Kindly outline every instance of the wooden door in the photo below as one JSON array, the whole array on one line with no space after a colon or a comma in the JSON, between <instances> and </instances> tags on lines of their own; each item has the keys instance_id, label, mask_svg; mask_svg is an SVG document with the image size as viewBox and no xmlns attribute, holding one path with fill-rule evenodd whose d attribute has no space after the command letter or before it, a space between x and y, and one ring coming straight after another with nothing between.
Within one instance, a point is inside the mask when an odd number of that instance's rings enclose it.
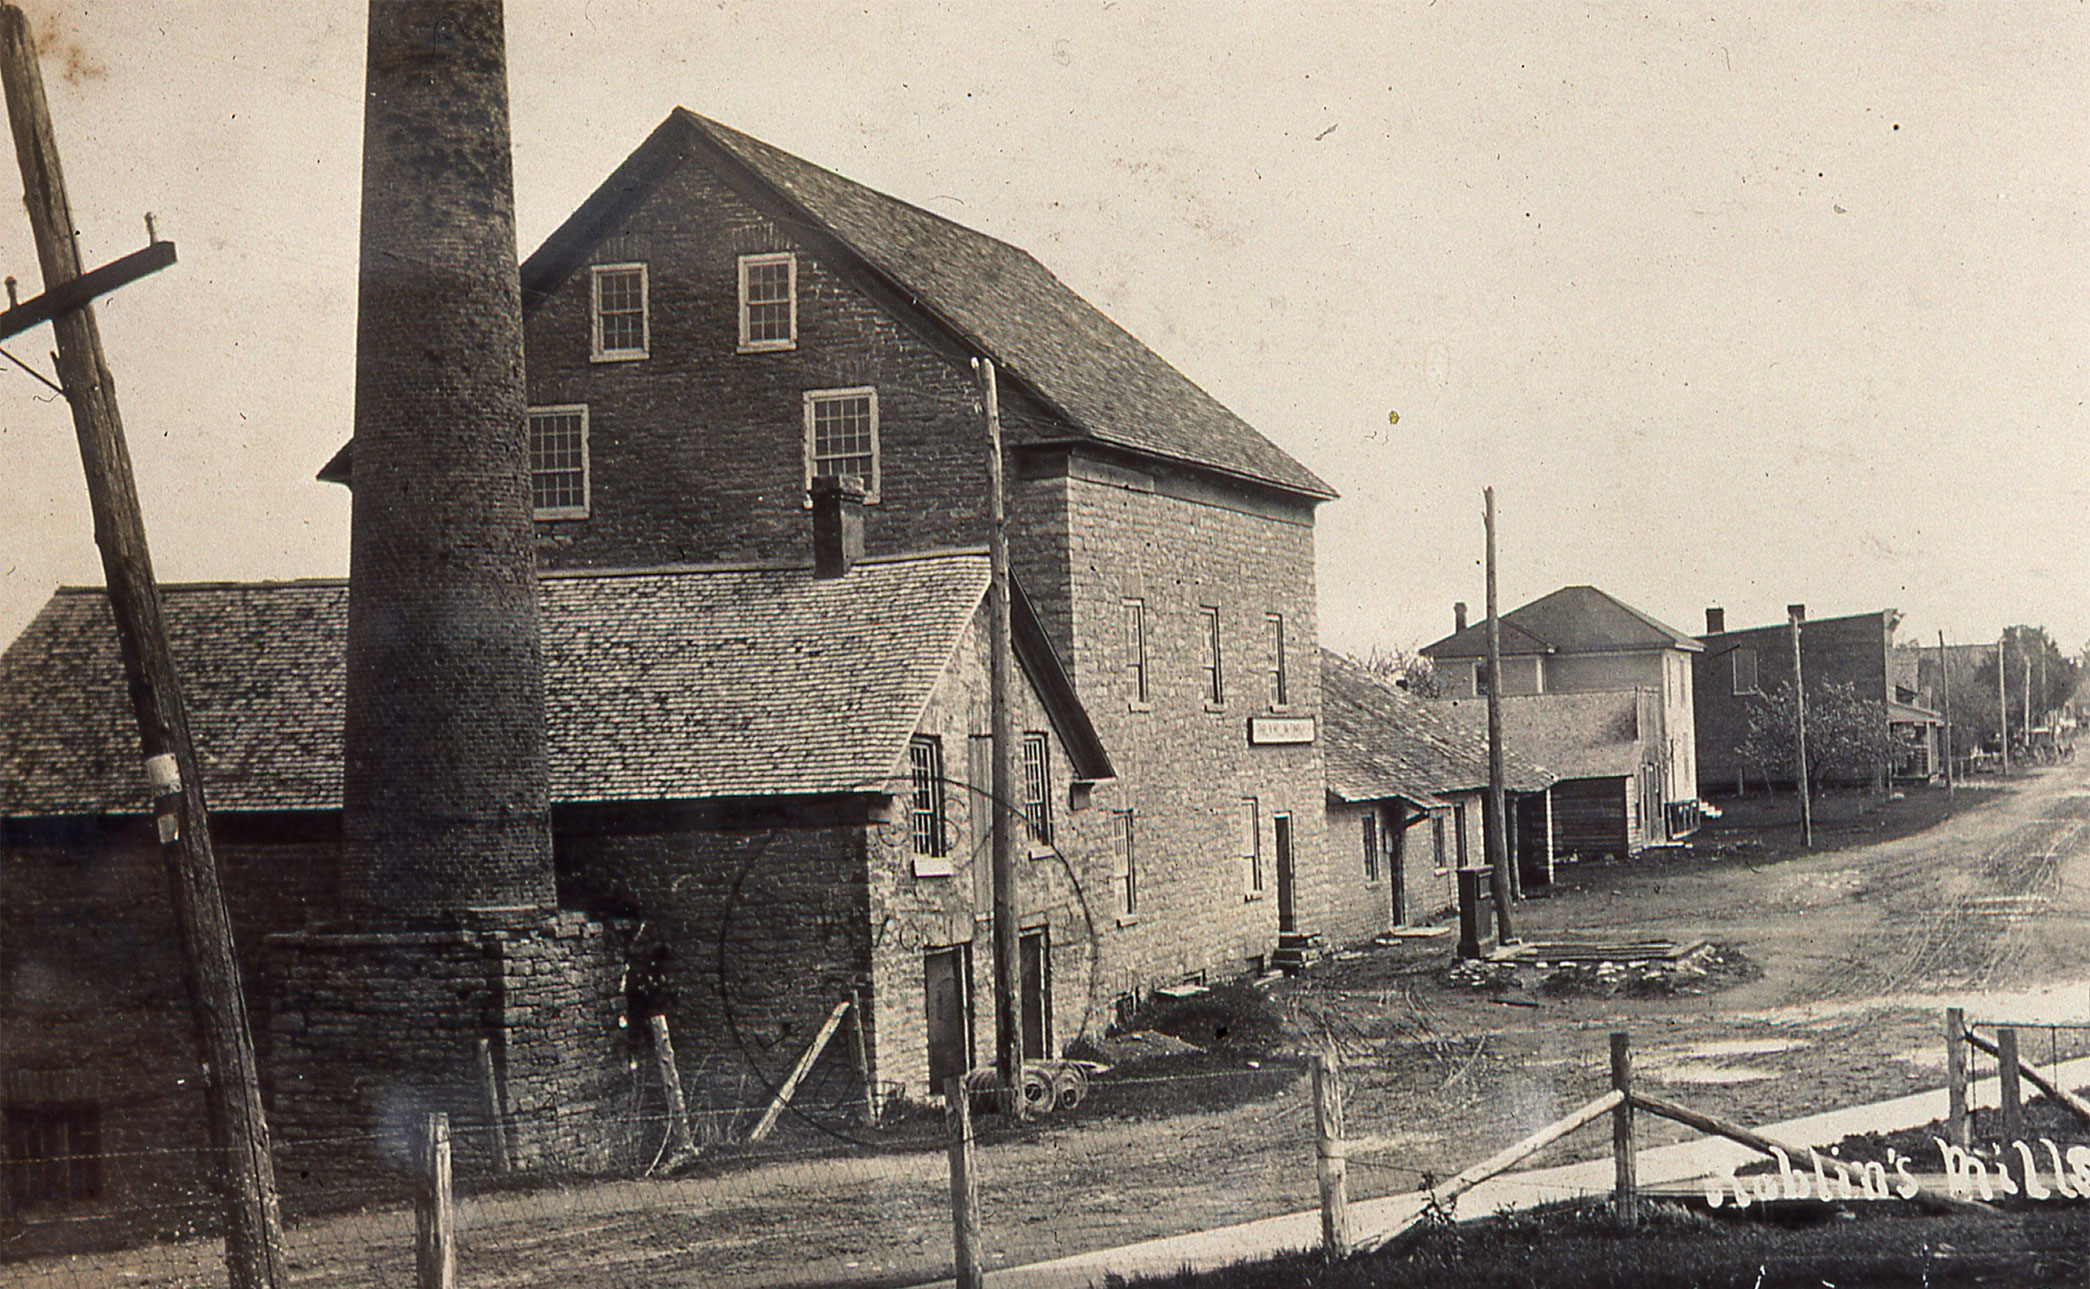
<instances>
[{"instance_id":1,"label":"wooden door","mask_svg":"<svg viewBox=\"0 0 2090 1289\"><path fill-rule=\"evenodd\" d=\"M925 953L925 1003L931 1093L942 1093L946 1079L962 1076L972 1067L971 1012L968 982L969 946L961 945Z\"/></svg>"},{"instance_id":2,"label":"wooden door","mask_svg":"<svg viewBox=\"0 0 2090 1289\"><path fill-rule=\"evenodd\" d=\"M1049 945L1047 931L1042 928L1020 936L1019 984L1022 1055L1025 1060L1051 1059L1051 1010Z\"/></svg>"},{"instance_id":3,"label":"wooden door","mask_svg":"<svg viewBox=\"0 0 2090 1289\"><path fill-rule=\"evenodd\" d=\"M1288 813L1273 814L1275 862L1279 934L1296 932L1295 892L1293 850L1293 817Z\"/></svg>"}]
</instances>

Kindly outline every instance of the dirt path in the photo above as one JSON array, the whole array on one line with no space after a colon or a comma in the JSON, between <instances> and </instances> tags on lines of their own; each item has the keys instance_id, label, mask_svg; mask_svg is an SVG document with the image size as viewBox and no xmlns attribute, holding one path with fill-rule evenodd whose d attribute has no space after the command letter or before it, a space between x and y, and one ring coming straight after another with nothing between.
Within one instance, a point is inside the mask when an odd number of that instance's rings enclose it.
<instances>
[{"instance_id":1,"label":"dirt path","mask_svg":"<svg viewBox=\"0 0 2090 1289\"><path fill-rule=\"evenodd\" d=\"M1555 998L1520 992L1515 1006L1445 984L1448 938L1375 951L1281 988L1280 997L1304 1016L1334 1016L1348 1037L1349 1133L1373 1140L1352 1162L1353 1194L1392 1194L1447 1175L1599 1093L1607 1082L1609 1030L1630 1030L1639 1074L1703 1110L1758 1123L1938 1085L1942 1054L1938 1008L1950 997L1991 1018L2033 1019L2038 1008L2090 1021L2090 836L2090 765L2054 767L1967 795L1979 801L1916 837L1754 867L1738 859L1639 863L1524 907L1526 936L1618 931L1732 943L1763 969L1760 978L1726 992L1671 998ZM461 1217L461 1283L474 1286L902 1284L948 1272L948 1178L940 1151L750 1162L715 1176L593 1185L472 1200ZM1272 1097L1157 1121L1068 1119L983 1143L978 1156L990 1265L1009 1265L1305 1208L1314 1202L1312 1115L1304 1078ZM294 1284L332 1287L410 1284L412 1215L396 1208L312 1221L293 1231ZM97 1259L0 1267L0 1284L222 1284L211 1248L194 1243ZM1601 1151L1600 1142L1572 1138L1539 1164ZM2043 1036L2028 1043L2031 1059L2045 1058ZM1650 1125L1648 1145L1672 1139Z\"/></svg>"}]
</instances>

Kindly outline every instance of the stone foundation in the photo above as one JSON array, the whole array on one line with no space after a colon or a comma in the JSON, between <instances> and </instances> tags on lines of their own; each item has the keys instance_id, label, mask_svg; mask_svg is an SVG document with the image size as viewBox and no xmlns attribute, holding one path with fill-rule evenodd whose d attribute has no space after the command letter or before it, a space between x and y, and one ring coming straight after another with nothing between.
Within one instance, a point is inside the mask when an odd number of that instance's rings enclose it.
<instances>
[{"instance_id":1,"label":"stone foundation","mask_svg":"<svg viewBox=\"0 0 2090 1289\"><path fill-rule=\"evenodd\" d=\"M531 926L378 933L304 932L267 938L262 995L269 1003L262 1055L271 1122L284 1151L287 1184L345 1171L404 1171L426 1113L439 1110L451 1115L458 1169L483 1174L496 1167L478 1041L486 1038L503 1104L511 1160L517 1172L572 1174L614 1169L632 1155L632 1124L616 1111L629 1101L632 1077L623 1020L623 933L578 913L560 911Z\"/></svg>"}]
</instances>

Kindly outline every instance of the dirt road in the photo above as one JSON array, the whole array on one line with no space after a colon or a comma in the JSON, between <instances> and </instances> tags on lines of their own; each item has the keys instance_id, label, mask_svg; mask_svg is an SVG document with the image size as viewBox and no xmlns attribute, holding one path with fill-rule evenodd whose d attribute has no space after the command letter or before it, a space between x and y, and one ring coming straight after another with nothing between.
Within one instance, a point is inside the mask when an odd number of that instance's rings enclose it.
<instances>
[{"instance_id":1,"label":"dirt road","mask_svg":"<svg viewBox=\"0 0 2090 1289\"><path fill-rule=\"evenodd\" d=\"M1941 1006L1959 1001L1983 1019L2090 1021L2090 840L2090 767L2070 764L1965 793L1967 804L1939 827L1901 840L1753 867L1742 859L1656 859L1578 875L1573 886L1523 907L1526 937L1618 932L1729 943L1761 969L1760 977L1723 992L1658 998L1553 997L1530 987L1498 997L1446 984L1449 937L1370 952L1278 988L1279 1001L1308 1023L1332 1022L1346 1039L1349 1135L1371 1139L1352 1161L1353 1194L1392 1194L1453 1172L1595 1095L1607 1084L1609 1030L1631 1031L1637 1071L1677 1100L1751 1123L1890 1096L1941 1082ZM865 1157L779 1159L738 1164L703 1177L579 1186L466 1201L461 1218L461 1283L484 1286L904 1283L948 1273L950 1244L947 1171L940 1151L899 1151ZM991 1129L978 1157L989 1265L1010 1265L1310 1207L1314 1202L1312 1115L1305 1078L1296 1076L1278 1092L1228 1107L1140 1121L1078 1115L1019 1132ZM410 1284L412 1214L396 1207L302 1223L292 1234L296 1284L352 1286ZM95 1259L0 1267L7 1284L223 1283L210 1246L193 1244ZM2059 1032L2027 1036L2027 1059L2079 1053ZM1196 1079L1270 1081L1243 1058L1239 1070L1208 1066ZM1572 1137L1541 1163L1602 1152L1603 1141ZM1670 1139L1650 1123L1648 1145Z\"/></svg>"}]
</instances>

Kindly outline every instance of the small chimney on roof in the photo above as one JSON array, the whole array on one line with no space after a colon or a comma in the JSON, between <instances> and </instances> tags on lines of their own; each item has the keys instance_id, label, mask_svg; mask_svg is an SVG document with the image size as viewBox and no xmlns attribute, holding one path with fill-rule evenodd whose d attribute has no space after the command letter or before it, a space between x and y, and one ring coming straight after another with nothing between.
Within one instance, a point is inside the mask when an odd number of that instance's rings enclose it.
<instances>
[{"instance_id":1,"label":"small chimney on roof","mask_svg":"<svg viewBox=\"0 0 2090 1289\"><path fill-rule=\"evenodd\" d=\"M1454 613L1455 631L1462 631L1466 629L1468 624L1468 605L1462 601L1453 603Z\"/></svg>"},{"instance_id":2,"label":"small chimney on roof","mask_svg":"<svg viewBox=\"0 0 2090 1289\"><path fill-rule=\"evenodd\" d=\"M1805 622L1806 609L1804 604L1789 604L1787 607L1789 619L1794 622Z\"/></svg>"},{"instance_id":3,"label":"small chimney on roof","mask_svg":"<svg viewBox=\"0 0 2090 1289\"><path fill-rule=\"evenodd\" d=\"M852 475L815 477L811 487L814 563L814 577L821 579L839 578L864 556L863 510L866 492L862 478Z\"/></svg>"},{"instance_id":4,"label":"small chimney on roof","mask_svg":"<svg viewBox=\"0 0 2090 1289\"><path fill-rule=\"evenodd\" d=\"M1724 607L1710 606L1705 609L1706 634L1720 634L1725 632Z\"/></svg>"}]
</instances>

